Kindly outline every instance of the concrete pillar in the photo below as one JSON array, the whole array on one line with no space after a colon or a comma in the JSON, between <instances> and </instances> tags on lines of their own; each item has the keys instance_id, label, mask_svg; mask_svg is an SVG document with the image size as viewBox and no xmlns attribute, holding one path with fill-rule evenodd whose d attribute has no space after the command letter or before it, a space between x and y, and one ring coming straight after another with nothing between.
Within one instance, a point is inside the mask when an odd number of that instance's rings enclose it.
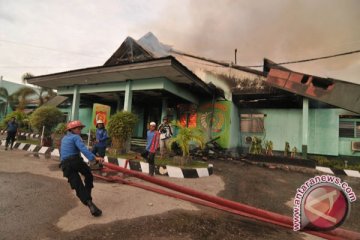
<instances>
[{"instance_id":1,"label":"concrete pillar","mask_svg":"<svg viewBox=\"0 0 360 240\"><path fill-rule=\"evenodd\" d=\"M118 93L116 94L117 98L117 111L119 111L123 110L124 104L124 102L120 93Z\"/></svg>"},{"instance_id":2,"label":"concrete pillar","mask_svg":"<svg viewBox=\"0 0 360 240\"><path fill-rule=\"evenodd\" d=\"M75 85L73 91L72 107L71 116L71 120L78 120L79 118L79 112L80 98L80 94L79 89L80 89L78 85Z\"/></svg>"},{"instance_id":3,"label":"concrete pillar","mask_svg":"<svg viewBox=\"0 0 360 240\"><path fill-rule=\"evenodd\" d=\"M309 134L308 132L309 130L309 101L307 98L303 98L303 102L302 117L302 157L306 159L307 157L308 138Z\"/></svg>"},{"instance_id":4,"label":"concrete pillar","mask_svg":"<svg viewBox=\"0 0 360 240\"><path fill-rule=\"evenodd\" d=\"M124 111L126 111L131 112L132 102L132 80L127 80L126 83L125 92L124 107Z\"/></svg>"},{"instance_id":5,"label":"concrete pillar","mask_svg":"<svg viewBox=\"0 0 360 240\"><path fill-rule=\"evenodd\" d=\"M160 122L162 122L163 119L166 115L167 117L167 112L168 102L166 98L163 98L162 101L162 109Z\"/></svg>"}]
</instances>

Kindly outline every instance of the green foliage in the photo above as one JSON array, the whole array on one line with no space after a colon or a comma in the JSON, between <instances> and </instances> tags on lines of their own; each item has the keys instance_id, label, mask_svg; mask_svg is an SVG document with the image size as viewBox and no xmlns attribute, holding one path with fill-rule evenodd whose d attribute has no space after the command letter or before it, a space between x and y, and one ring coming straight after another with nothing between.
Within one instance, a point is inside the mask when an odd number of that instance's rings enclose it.
<instances>
[{"instance_id":1,"label":"green foliage","mask_svg":"<svg viewBox=\"0 0 360 240\"><path fill-rule=\"evenodd\" d=\"M284 156L288 156L290 152L290 146L289 142L285 142Z\"/></svg>"},{"instance_id":2,"label":"green foliage","mask_svg":"<svg viewBox=\"0 0 360 240\"><path fill-rule=\"evenodd\" d=\"M296 157L297 153L297 148L294 146L291 151L291 157L294 158Z\"/></svg>"},{"instance_id":3,"label":"green foliage","mask_svg":"<svg viewBox=\"0 0 360 240\"><path fill-rule=\"evenodd\" d=\"M188 157L189 155L189 146L190 142L194 142L198 144L202 150L202 148L204 148L205 143L205 139L203 133L203 132L200 128L194 127L184 127L179 123L181 122L174 122L176 121L172 122L172 125L178 129L177 134L177 135L171 138L169 142L169 146L172 146L174 142L181 148L183 155L183 157Z\"/></svg>"},{"instance_id":4,"label":"green foliage","mask_svg":"<svg viewBox=\"0 0 360 240\"><path fill-rule=\"evenodd\" d=\"M265 154L268 155L273 155L273 143L270 139L270 141L265 141Z\"/></svg>"},{"instance_id":5,"label":"green foliage","mask_svg":"<svg viewBox=\"0 0 360 240\"><path fill-rule=\"evenodd\" d=\"M29 102L29 96L36 95L37 95L37 92L32 88L24 86L24 87L19 88L17 91L12 94L11 95L10 97L15 104L17 104L17 110L24 110L26 106Z\"/></svg>"},{"instance_id":6,"label":"green foliage","mask_svg":"<svg viewBox=\"0 0 360 240\"><path fill-rule=\"evenodd\" d=\"M252 154L261 154L262 152L262 141L259 137L253 136L252 139L251 145L249 151Z\"/></svg>"},{"instance_id":7,"label":"green foliage","mask_svg":"<svg viewBox=\"0 0 360 240\"><path fill-rule=\"evenodd\" d=\"M130 139L131 136L136 123L138 122L138 119L136 115L130 112L125 111L121 111L111 116L109 122L107 126L107 130L109 135L112 139L112 147L120 149L125 149L125 144L128 139Z\"/></svg>"},{"instance_id":8,"label":"green foliage","mask_svg":"<svg viewBox=\"0 0 360 240\"><path fill-rule=\"evenodd\" d=\"M360 163L359 159L355 158L347 159L347 165L345 168L345 159L344 161L343 157L334 157L318 155L312 155L308 158L315 160L316 161L318 166L331 167L329 168L340 169L356 170L360 171Z\"/></svg>"},{"instance_id":9,"label":"green foliage","mask_svg":"<svg viewBox=\"0 0 360 240\"><path fill-rule=\"evenodd\" d=\"M18 99L16 99L16 96L12 95L14 94L9 95L8 90L5 88L4 87L0 87L0 97L1 101L0 106L0 110L2 115L6 115L7 114L7 110L8 106L13 110L15 109L15 107L18 103Z\"/></svg>"},{"instance_id":10,"label":"green foliage","mask_svg":"<svg viewBox=\"0 0 360 240\"><path fill-rule=\"evenodd\" d=\"M35 76L31 73L27 72L23 74L21 78L22 78L22 83L24 83L24 84L28 82L26 81L30 78L34 77Z\"/></svg>"},{"instance_id":11,"label":"green foliage","mask_svg":"<svg viewBox=\"0 0 360 240\"><path fill-rule=\"evenodd\" d=\"M29 129L29 122L28 116L23 112L19 111L15 111L6 115L2 122L1 123L1 128L6 128L7 124L11 119L13 117L15 117L17 123L20 131L25 131Z\"/></svg>"},{"instance_id":12,"label":"green foliage","mask_svg":"<svg viewBox=\"0 0 360 240\"><path fill-rule=\"evenodd\" d=\"M41 132L44 125L45 127L44 136L48 137L49 136L50 136L55 127L61 122L63 118L63 114L60 110L55 107L51 106L44 106L37 109L31 114L30 119L30 125L34 128L39 132Z\"/></svg>"},{"instance_id":13,"label":"green foliage","mask_svg":"<svg viewBox=\"0 0 360 240\"><path fill-rule=\"evenodd\" d=\"M59 123L56 127L54 131L55 134L61 135L65 134L67 126L67 124L63 122Z\"/></svg>"}]
</instances>

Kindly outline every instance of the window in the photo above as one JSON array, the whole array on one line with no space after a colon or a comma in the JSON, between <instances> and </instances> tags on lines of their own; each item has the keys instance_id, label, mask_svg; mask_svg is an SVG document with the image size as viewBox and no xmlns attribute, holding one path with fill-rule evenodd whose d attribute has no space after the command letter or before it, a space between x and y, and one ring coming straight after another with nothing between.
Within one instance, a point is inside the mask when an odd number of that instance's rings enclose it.
<instances>
[{"instance_id":1,"label":"window","mask_svg":"<svg viewBox=\"0 0 360 240\"><path fill-rule=\"evenodd\" d=\"M339 128L339 136L341 137L354 138L355 134L354 135L355 131L354 125L355 126L353 121L341 121L340 119Z\"/></svg>"},{"instance_id":2,"label":"window","mask_svg":"<svg viewBox=\"0 0 360 240\"><path fill-rule=\"evenodd\" d=\"M264 114L241 114L240 117L240 130L241 132L256 133L263 133L264 131Z\"/></svg>"},{"instance_id":3,"label":"window","mask_svg":"<svg viewBox=\"0 0 360 240\"><path fill-rule=\"evenodd\" d=\"M341 115L339 125L339 137L352 138L360 138L360 120L358 119L354 119L347 117L342 117Z\"/></svg>"}]
</instances>

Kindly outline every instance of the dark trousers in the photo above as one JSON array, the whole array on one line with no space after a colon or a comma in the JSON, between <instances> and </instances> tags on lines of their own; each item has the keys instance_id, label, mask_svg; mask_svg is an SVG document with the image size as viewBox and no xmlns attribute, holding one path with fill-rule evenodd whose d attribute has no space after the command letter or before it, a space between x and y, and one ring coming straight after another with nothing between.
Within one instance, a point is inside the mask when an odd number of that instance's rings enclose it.
<instances>
[{"instance_id":1,"label":"dark trousers","mask_svg":"<svg viewBox=\"0 0 360 240\"><path fill-rule=\"evenodd\" d=\"M99 155L97 156L103 157L105 156L106 148L107 147L100 147L95 145L93 148L92 153L95 155Z\"/></svg>"},{"instance_id":2,"label":"dark trousers","mask_svg":"<svg viewBox=\"0 0 360 240\"><path fill-rule=\"evenodd\" d=\"M8 132L7 134L5 147L7 148L10 142L10 148L12 148L15 140L16 132Z\"/></svg>"},{"instance_id":3,"label":"dark trousers","mask_svg":"<svg viewBox=\"0 0 360 240\"><path fill-rule=\"evenodd\" d=\"M155 153L152 153L150 152L149 151L147 160L149 164L149 175L153 176L155 171Z\"/></svg>"},{"instance_id":4,"label":"dark trousers","mask_svg":"<svg viewBox=\"0 0 360 240\"><path fill-rule=\"evenodd\" d=\"M72 189L75 189L77 197L79 198L84 205L87 205L88 200L92 200L91 193L93 186L93 176L89 167L83 160L81 157L73 157L65 160L64 159L61 165L64 175L67 179ZM84 184L79 174L80 173L85 177Z\"/></svg>"}]
</instances>

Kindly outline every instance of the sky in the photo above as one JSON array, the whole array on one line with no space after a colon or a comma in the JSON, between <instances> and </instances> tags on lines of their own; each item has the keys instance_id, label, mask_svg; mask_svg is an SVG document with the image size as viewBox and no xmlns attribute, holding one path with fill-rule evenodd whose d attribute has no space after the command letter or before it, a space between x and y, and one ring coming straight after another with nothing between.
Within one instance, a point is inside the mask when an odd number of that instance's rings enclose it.
<instances>
[{"instance_id":1,"label":"sky","mask_svg":"<svg viewBox=\"0 0 360 240\"><path fill-rule=\"evenodd\" d=\"M189 0L73 0L69 1L51 0L0 0L0 75L6 81L21 82L21 76L27 72L37 75L41 75L101 65L107 60L128 36L138 39L150 31L162 42L172 46L177 50L208 58L230 62L234 62L234 50L237 49L237 64L244 66L262 65L264 57L277 62L283 62L313 58L360 50L360 1L356 0ZM360 84L360 53L330 59L285 65L292 70L314 75L333 78Z\"/></svg>"}]
</instances>

